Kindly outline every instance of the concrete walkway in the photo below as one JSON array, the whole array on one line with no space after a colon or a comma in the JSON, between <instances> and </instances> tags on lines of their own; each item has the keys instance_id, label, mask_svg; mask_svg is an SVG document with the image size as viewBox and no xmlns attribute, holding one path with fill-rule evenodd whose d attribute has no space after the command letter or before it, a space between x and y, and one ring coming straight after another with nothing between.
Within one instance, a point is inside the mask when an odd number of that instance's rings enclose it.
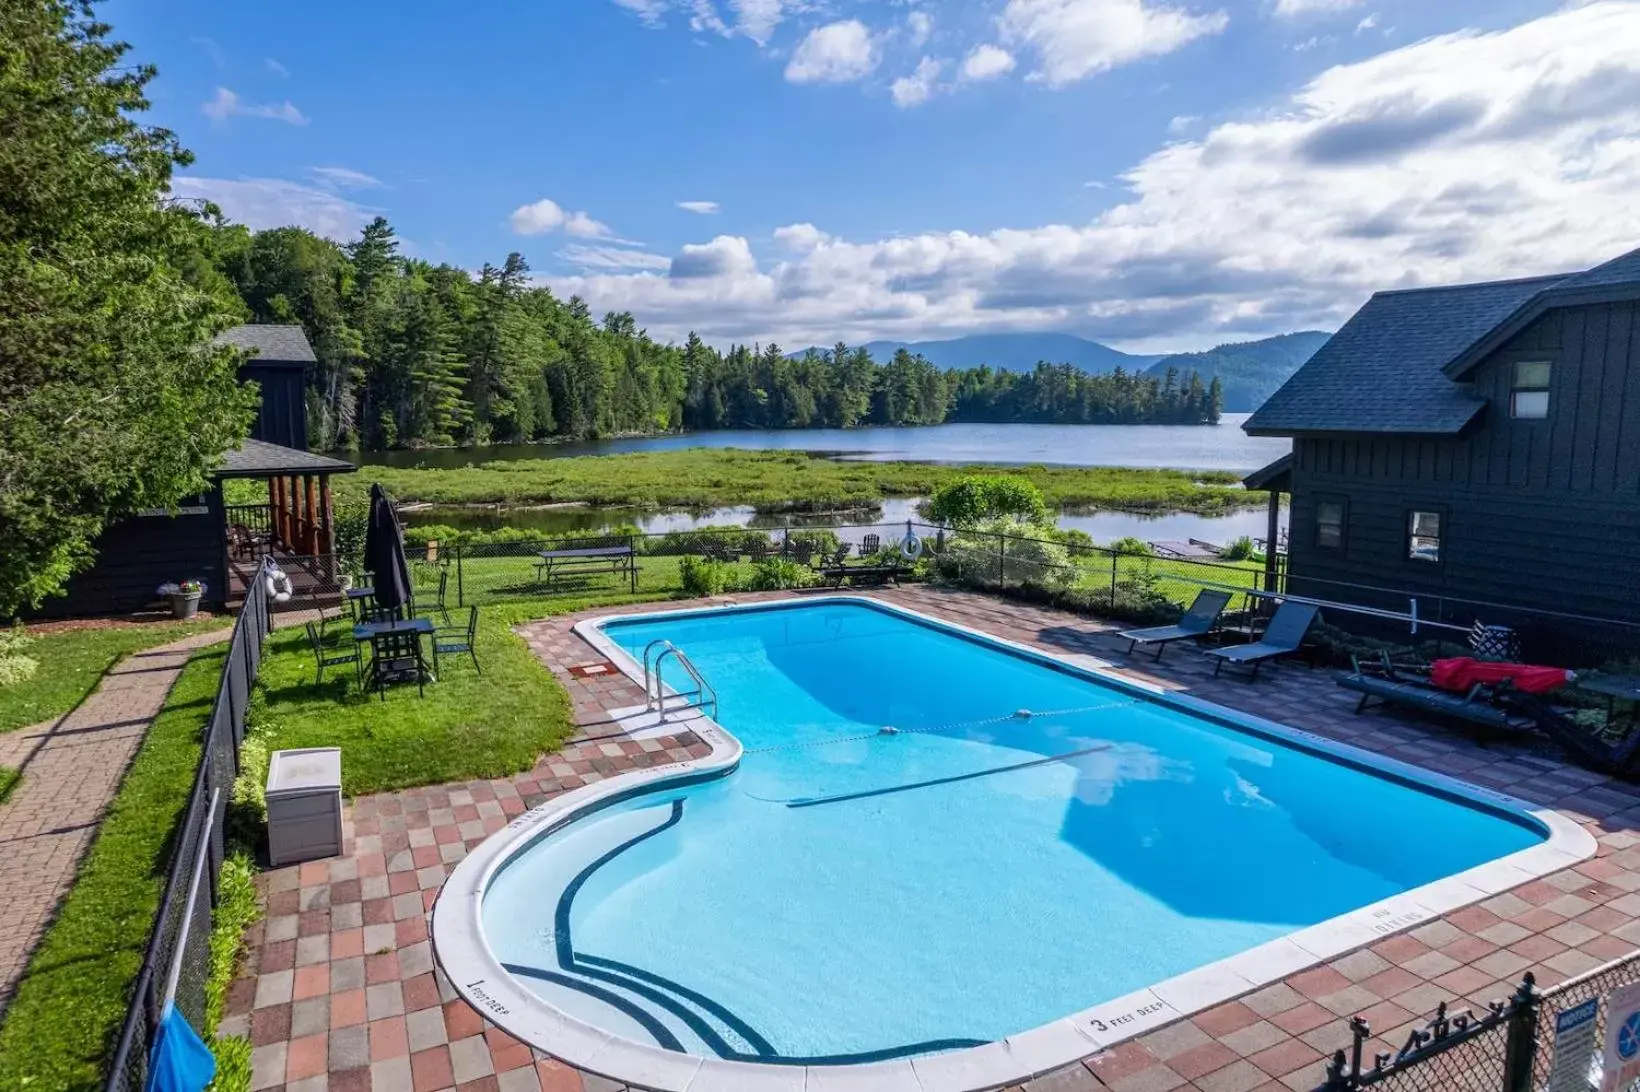
<instances>
[{"instance_id":1,"label":"concrete walkway","mask_svg":"<svg viewBox=\"0 0 1640 1092\"><path fill-rule=\"evenodd\" d=\"M135 753L192 651L227 639L227 629L198 634L126 657L105 675L98 689L62 718L0 736L0 765L21 769L23 777L6 803L0 805L0 1015L4 1012L36 946L74 880L76 870Z\"/></svg>"}]
</instances>

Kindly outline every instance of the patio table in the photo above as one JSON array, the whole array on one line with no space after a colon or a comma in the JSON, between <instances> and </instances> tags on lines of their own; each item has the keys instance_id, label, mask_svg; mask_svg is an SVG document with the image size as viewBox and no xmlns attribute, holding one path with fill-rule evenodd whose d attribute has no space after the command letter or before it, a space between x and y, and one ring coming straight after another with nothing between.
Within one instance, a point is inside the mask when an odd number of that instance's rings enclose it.
<instances>
[{"instance_id":1,"label":"patio table","mask_svg":"<svg viewBox=\"0 0 1640 1092\"><path fill-rule=\"evenodd\" d=\"M417 617L381 622L363 622L353 626L354 641L369 641L372 647L370 683L380 691L388 683L416 681L419 685L426 681L436 681L421 651L422 638L434 634L435 626L431 619ZM389 653L394 651L393 646L404 640L414 641L413 664L404 662L410 657L384 654L383 645L387 646Z\"/></svg>"},{"instance_id":2,"label":"patio table","mask_svg":"<svg viewBox=\"0 0 1640 1092\"><path fill-rule=\"evenodd\" d=\"M1616 718L1616 705L1619 700L1629 703L1629 721L1632 726L1640 716L1640 675L1630 675L1602 674L1577 678L1573 684L1574 688L1585 692L1602 696L1606 699L1608 723L1613 723Z\"/></svg>"}]
</instances>

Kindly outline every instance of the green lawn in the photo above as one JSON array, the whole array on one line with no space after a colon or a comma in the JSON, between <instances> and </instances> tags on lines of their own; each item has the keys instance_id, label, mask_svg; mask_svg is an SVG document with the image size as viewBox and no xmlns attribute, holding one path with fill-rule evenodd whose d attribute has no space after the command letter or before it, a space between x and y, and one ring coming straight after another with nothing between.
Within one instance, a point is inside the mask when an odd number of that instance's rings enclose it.
<instances>
[{"instance_id":1,"label":"green lawn","mask_svg":"<svg viewBox=\"0 0 1640 1092\"><path fill-rule=\"evenodd\" d=\"M0 805L5 802L21 779L21 775L18 770L8 767L0 767Z\"/></svg>"},{"instance_id":2,"label":"green lawn","mask_svg":"<svg viewBox=\"0 0 1640 1092\"><path fill-rule=\"evenodd\" d=\"M101 1088L101 1068L112 1052L158 907L171 851L171 836L184 811L202 748L202 732L218 685L226 648L215 646L198 652L188 663L128 771L64 904L36 952L0 1026L0 1070L5 1088L41 1092Z\"/></svg>"},{"instance_id":3,"label":"green lawn","mask_svg":"<svg viewBox=\"0 0 1640 1092\"><path fill-rule=\"evenodd\" d=\"M30 679L0 688L0 732L6 732L55 718L72 709L96 687L103 674L123 656L204 630L227 625L228 619L209 619L54 632L31 638L22 651L41 665Z\"/></svg>"},{"instance_id":4,"label":"green lawn","mask_svg":"<svg viewBox=\"0 0 1640 1092\"><path fill-rule=\"evenodd\" d=\"M943 484L966 474L996 472L994 467L965 467L906 462L842 461L792 452L731 449L692 449L676 451L497 462L455 469L367 467L338 481L339 493L362 496L372 482L379 482L401 502L521 504L570 503L646 507L707 507L749 504L764 512L828 511L874 503L888 497L927 497ZM1243 491L1237 475L1228 472L1029 466L1010 471L1035 483L1054 507L1089 506L1212 513L1262 503L1265 495Z\"/></svg>"}]
</instances>

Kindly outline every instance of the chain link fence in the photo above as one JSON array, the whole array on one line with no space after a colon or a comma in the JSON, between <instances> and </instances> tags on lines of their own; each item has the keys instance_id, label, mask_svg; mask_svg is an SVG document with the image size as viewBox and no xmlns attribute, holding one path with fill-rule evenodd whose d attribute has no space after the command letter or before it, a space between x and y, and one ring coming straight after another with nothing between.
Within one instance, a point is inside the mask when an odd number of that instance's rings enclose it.
<instances>
[{"instance_id":1,"label":"chain link fence","mask_svg":"<svg viewBox=\"0 0 1640 1092\"><path fill-rule=\"evenodd\" d=\"M1604 1080L1600 1065L1613 991L1640 981L1640 951L1543 991L1537 990L1529 973L1511 998L1496 1000L1481 1012L1451 1011L1443 1004L1429 1021L1416 1027L1402 1043L1389 1043L1389 1050L1375 1048L1370 1026L1359 1017L1351 1019L1352 1046L1338 1052L1331 1061L1326 1081L1314 1092L1359 1092L1366 1089L1405 1092L1640 1092L1640 1079L1612 1088ZM1561 1058L1557 1032L1565 1015L1573 1014L1582 1031L1564 1042L1578 1044Z\"/></svg>"},{"instance_id":2,"label":"chain link fence","mask_svg":"<svg viewBox=\"0 0 1640 1092\"><path fill-rule=\"evenodd\" d=\"M172 1003L196 1031L205 1031L210 956L209 940L218 882L224 858L226 808L239 767L239 749L244 737L246 708L261 660L264 639L269 632L268 600L259 581L249 587L245 603L232 631L224 668L205 728L203 749L184 817L173 844L162 899L108 1073L107 1092L139 1092L146 1087L150 1052L168 1003Z\"/></svg>"}]
</instances>

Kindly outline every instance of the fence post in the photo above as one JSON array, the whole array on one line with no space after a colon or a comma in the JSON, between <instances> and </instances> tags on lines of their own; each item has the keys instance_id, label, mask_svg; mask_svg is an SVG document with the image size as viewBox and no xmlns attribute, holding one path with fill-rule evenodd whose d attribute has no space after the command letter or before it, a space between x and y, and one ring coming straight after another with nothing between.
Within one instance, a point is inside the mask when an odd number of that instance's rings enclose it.
<instances>
[{"instance_id":1,"label":"fence post","mask_svg":"<svg viewBox=\"0 0 1640 1092\"><path fill-rule=\"evenodd\" d=\"M635 595L638 589L638 577L637 558L639 535L629 535L628 544L632 552L629 561L630 592Z\"/></svg>"},{"instance_id":2,"label":"fence post","mask_svg":"<svg viewBox=\"0 0 1640 1092\"><path fill-rule=\"evenodd\" d=\"M1112 550L1110 554L1111 562L1110 605L1111 609L1114 609L1116 603L1118 574L1118 554Z\"/></svg>"},{"instance_id":3,"label":"fence post","mask_svg":"<svg viewBox=\"0 0 1640 1092\"><path fill-rule=\"evenodd\" d=\"M998 567L999 589L1006 588L1005 563L1005 548L1006 538L1002 532L998 532Z\"/></svg>"},{"instance_id":4,"label":"fence post","mask_svg":"<svg viewBox=\"0 0 1640 1092\"><path fill-rule=\"evenodd\" d=\"M1535 989L1535 977L1528 971L1512 999L1505 1053L1504 1081L1502 1092L1532 1092L1534 1084L1534 1067L1537 1043L1538 1016L1540 999Z\"/></svg>"},{"instance_id":5,"label":"fence post","mask_svg":"<svg viewBox=\"0 0 1640 1092\"><path fill-rule=\"evenodd\" d=\"M457 542L454 547L456 566L458 607L464 607L463 558L463 552L461 544Z\"/></svg>"}]
</instances>

